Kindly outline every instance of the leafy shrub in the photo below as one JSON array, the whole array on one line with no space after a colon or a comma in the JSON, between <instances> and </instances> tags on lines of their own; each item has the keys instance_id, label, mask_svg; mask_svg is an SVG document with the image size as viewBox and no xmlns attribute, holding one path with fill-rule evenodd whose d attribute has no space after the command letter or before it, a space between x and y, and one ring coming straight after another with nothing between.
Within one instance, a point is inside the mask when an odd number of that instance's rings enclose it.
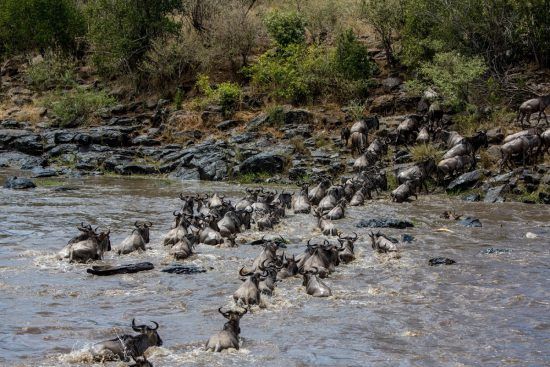
<instances>
[{"instance_id":1,"label":"leafy shrub","mask_svg":"<svg viewBox=\"0 0 550 367\"><path fill-rule=\"evenodd\" d=\"M85 33L84 20L76 5L75 1L69 0L1 0L0 5L0 54L7 52L16 52L43 49L51 47L58 47L65 51L75 51L77 47L76 39Z\"/></svg>"},{"instance_id":2,"label":"leafy shrub","mask_svg":"<svg viewBox=\"0 0 550 367\"><path fill-rule=\"evenodd\" d=\"M173 87L179 84L183 80L193 80L197 73L202 67L204 56L204 48L199 38L193 30L180 32L176 37L170 37L160 36L152 41L150 49L147 51L139 68L142 80L146 83L148 88L159 90L165 90L169 87Z\"/></svg>"},{"instance_id":3,"label":"leafy shrub","mask_svg":"<svg viewBox=\"0 0 550 367\"><path fill-rule=\"evenodd\" d=\"M169 15L175 10L182 6L182 2L177 0L136 1L129 0L90 0L85 7L88 20L88 39L91 46L92 59L100 72L110 75L125 71L134 70L150 47L152 40L176 29L176 25Z\"/></svg>"},{"instance_id":4,"label":"leafy shrub","mask_svg":"<svg viewBox=\"0 0 550 367\"><path fill-rule=\"evenodd\" d=\"M346 78L351 80L366 79L370 78L375 68L368 55L367 47L359 42L351 29L344 32L337 37L336 48L334 56L335 65L340 74Z\"/></svg>"},{"instance_id":5,"label":"leafy shrub","mask_svg":"<svg viewBox=\"0 0 550 367\"><path fill-rule=\"evenodd\" d=\"M279 105L274 105L266 108L266 112L269 121L272 126L280 126L284 124L285 116L285 114L284 107Z\"/></svg>"},{"instance_id":6,"label":"leafy shrub","mask_svg":"<svg viewBox=\"0 0 550 367\"><path fill-rule=\"evenodd\" d=\"M44 58L38 61L31 61L25 73L31 85L39 90L45 90L55 87L59 87L63 88L75 85L75 80L76 76L74 70L76 66L74 61L58 52L49 51Z\"/></svg>"},{"instance_id":7,"label":"leafy shrub","mask_svg":"<svg viewBox=\"0 0 550 367\"><path fill-rule=\"evenodd\" d=\"M229 82L220 83L215 89L210 84L209 76L202 74L198 77L196 84L198 88L206 97L208 103L214 103L218 104L222 107L224 114L229 115L235 112L242 99L242 88L237 84Z\"/></svg>"},{"instance_id":8,"label":"leafy shrub","mask_svg":"<svg viewBox=\"0 0 550 367\"><path fill-rule=\"evenodd\" d=\"M348 114L354 121L362 119L364 117L365 105L365 104L357 100L354 100L350 102L350 103L346 108Z\"/></svg>"},{"instance_id":9,"label":"leafy shrub","mask_svg":"<svg viewBox=\"0 0 550 367\"><path fill-rule=\"evenodd\" d=\"M445 100L449 105L457 110L463 110L468 103L471 88L474 82L478 81L483 75L486 72L487 68L482 58L478 57L468 57L456 52L445 52L436 54L433 62L423 63L420 68L419 73L422 80L426 85L432 85L436 90Z\"/></svg>"},{"instance_id":10,"label":"leafy shrub","mask_svg":"<svg viewBox=\"0 0 550 367\"><path fill-rule=\"evenodd\" d=\"M116 101L113 97L109 96L105 91L99 90L87 90L82 88L78 88L72 91L56 92L51 94L44 99L44 106L52 111L57 118L60 126L65 126L79 122L85 122L91 117L98 113L98 110L114 105Z\"/></svg>"},{"instance_id":11,"label":"leafy shrub","mask_svg":"<svg viewBox=\"0 0 550 367\"><path fill-rule=\"evenodd\" d=\"M278 46L283 47L293 44L302 44L305 40L305 22L302 16L295 12L286 12L278 10L274 10L267 14L265 18L265 23L268 33Z\"/></svg>"}]
</instances>

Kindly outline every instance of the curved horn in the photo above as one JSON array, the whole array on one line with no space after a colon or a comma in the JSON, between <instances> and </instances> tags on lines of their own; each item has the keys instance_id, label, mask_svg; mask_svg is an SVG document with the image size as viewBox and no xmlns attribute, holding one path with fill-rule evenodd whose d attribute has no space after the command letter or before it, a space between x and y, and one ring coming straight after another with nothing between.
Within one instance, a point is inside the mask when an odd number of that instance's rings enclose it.
<instances>
[{"instance_id":1,"label":"curved horn","mask_svg":"<svg viewBox=\"0 0 550 367\"><path fill-rule=\"evenodd\" d=\"M133 318L132 321L132 329L137 332L140 332L142 327L144 326L142 325L136 325L135 322L135 318Z\"/></svg>"},{"instance_id":2,"label":"curved horn","mask_svg":"<svg viewBox=\"0 0 550 367\"><path fill-rule=\"evenodd\" d=\"M358 236L356 232L353 232L353 233L355 236L353 240L353 241L357 240Z\"/></svg>"},{"instance_id":3,"label":"curved horn","mask_svg":"<svg viewBox=\"0 0 550 367\"><path fill-rule=\"evenodd\" d=\"M178 214L176 210L174 211L173 212L173 216L177 216L175 217L179 216L179 212Z\"/></svg>"},{"instance_id":4,"label":"curved horn","mask_svg":"<svg viewBox=\"0 0 550 367\"><path fill-rule=\"evenodd\" d=\"M244 308L244 312L240 313L242 312L238 312L239 316L241 317L248 312L248 309L246 308Z\"/></svg>"},{"instance_id":5,"label":"curved horn","mask_svg":"<svg viewBox=\"0 0 550 367\"><path fill-rule=\"evenodd\" d=\"M155 328L153 328L149 327L150 330L157 330L159 328L159 324L157 322L153 321L151 321L154 325L155 323Z\"/></svg>"},{"instance_id":6,"label":"curved horn","mask_svg":"<svg viewBox=\"0 0 550 367\"><path fill-rule=\"evenodd\" d=\"M138 228L139 228L139 224L138 221L135 221L134 226Z\"/></svg>"},{"instance_id":7,"label":"curved horn","mask_svg":"<svg viewBox=\"0 0 550 367\"><path fill-rule=\"evenodd\" d=\"M264 261L260 264L258 268L263 272L264 270L265 272L266 267L265 263L271 260L269 259L264 259Z\"/></svg>"},{"instance_id":8,"label":"curved horn","mask_svg":"<svg viewBox=\"0 0 550 367\"><path fill-rule=\"evenodd\" d=\"M251 274L249 273L243 273L244 267L242 267L239 272L239 275L242 276L247 276Z\"/></svg>"},{"instance_id":9,"label":"curved horn","mask_svg":"<svg viewBox=\"0 0 550 367\"><path fill-rule=\"evenodd\" d=\"M150 221L149 221L144 224L148 227L150 227L154 224Z\"/></svg>"}]
</instances>

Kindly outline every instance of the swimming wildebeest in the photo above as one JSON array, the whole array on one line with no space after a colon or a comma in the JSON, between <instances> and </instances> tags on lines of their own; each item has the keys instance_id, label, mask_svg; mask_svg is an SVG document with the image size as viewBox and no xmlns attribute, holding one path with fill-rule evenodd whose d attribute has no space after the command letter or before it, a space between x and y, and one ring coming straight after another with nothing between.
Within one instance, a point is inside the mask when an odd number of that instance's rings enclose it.
<instances>
[{"instance_id":1,"label":"swimming wildebeest","mask_svg":"<svg viewBox=\"0 0 550 367\"><path fill-rule=\"evenodd\" d=\"M150 327L146 325L135 325L135 318L132 321L132 329L140 334L134 335L125 334L109 340L98 343L92 346L91 351L95 359L108 360L119 359L125 361L129 361L129 357L136 358L142 356L145 351L150 347L155 346L161 346L163 343L157 331L159 324L153 321L152 321L155 327Z\"/></svg>"},{"instance_id":2,"label":"swimming wildebeest","mask_svg":"<svg viewBox=\"0 0 550 367\"><path fill-rule=\"evenodd\" d=\"M223 329L210 337L206 345L206 350L217 352L221 352L222 350L232 348L239 349L239 336L241 331L239 323L243 315L247 313L248 309L244 309L244 312L234 311L229 311L223 312L221 306L217 311L229 320L224 325Z\"/></svg>"},{"instance_id":3,"label":"swimming wildebeest","mask_svg":"<svg viewBox=\"0 0 550 367\"><path fill-rule=\"evenodd\" d=\"M118 246L117 250L117 254L128 254L135 251L146 251L146 246L149 242L150 228L153 224L151 222L139 223L137 221L133 224L136 228L132 230L132 233Z\"/></svg>"},{"instance_id":4,"label":"swimming wildebeest","mask_svg":"<svg viewBox=\"0 0 550 367\"><path fill-rule=\"evenodd\" d=\"M111 250L110 236L110 229L106 232L97 233L97 227L95 230L89 225L85 227L83 223L76 228L83 233L72 238L64 248L59 252L58 256L61 258L69 258L70 263L74 261L83 263L95 260L102 260L104 252Z\"/></svg>"}]
</instances>

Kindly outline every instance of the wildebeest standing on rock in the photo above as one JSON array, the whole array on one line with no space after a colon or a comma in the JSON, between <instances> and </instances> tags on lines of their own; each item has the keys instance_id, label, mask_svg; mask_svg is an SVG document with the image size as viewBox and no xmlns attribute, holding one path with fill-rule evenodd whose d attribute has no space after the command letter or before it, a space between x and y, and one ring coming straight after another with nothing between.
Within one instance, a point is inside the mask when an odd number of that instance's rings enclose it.
<instances>
[{"instance_id":1,"label":"wildebeest standing on rock","mask_svg":"<svg viewBox=\"0 0 550 367\"><path fill-rule=\"evenodd\" d=\"M98 343L92 346L91 351L95 359L108 360L119 359L125 361L129 361L129 357L136 358L142 356L145 351L150 347L155 346L161 346L163 343L157 331L159 325L153 321L155 328L144 325L135 325L135 318L132 321L132 329L140 334L136 335L130 335L126 334L113 339Z\"/></svg>"},{"instance_id":2,"label":"wildebeest standing on rock","mask_svg":"<svg viewBox=\"0 0 550 367\"><path fill-rule=\"evenodd\" d=\"M530 117L532 113L539 112L537 123L539 123L542 115L544 114L545 120L548 124L547 114L546 116L545 110L550 104L550 94L547 95L528 100L524 102L520 105L517 118L520 121L522 129L524 125L523 122L525 117L527 117L527 123L530 124Z\"/></svg>"},{"instance_id":3,"label":"wildebeest standing on rock","mask_svg":"<svg viewBox=\"0 0 550 367\"><path fill-rule=\"evenodd\" d=\"M239 349L239 336L241 331L239 323L243 315L247 313L247 308L243 312L235 311L222 311L222 307L217 310L228 320L224 325L223 329L210 337L206 345L205 349L209 351L220 352L225 349Z\"/></svg>"},{"instance_id":4,"label":"wildebeest standing on rock","mask_svg":"<svg viewBox=\"0 0 550 367\"><path fill-rule=\"evenodd\" d=\"M406 201L409 197L414 196L417 200L416 189L416 184L412 181L406 181L395 189L390 194L392 201L399 203Z\"/></svg>"},{"instance_id":5,"label":"wildebeest standing on rock","mask_svg":"<svg viewBox=\"0 0 550 367\"><path fill-rule=\"evenodd\" d=\"M146 244L148 244L150 240L150 228L153 224L151 222L139 223L137 221L133 224L136 228L132 230L132 233L118 246L117 250L117 254L128 254L135 251L146 251Z\"/></svg>"}]
</instances>

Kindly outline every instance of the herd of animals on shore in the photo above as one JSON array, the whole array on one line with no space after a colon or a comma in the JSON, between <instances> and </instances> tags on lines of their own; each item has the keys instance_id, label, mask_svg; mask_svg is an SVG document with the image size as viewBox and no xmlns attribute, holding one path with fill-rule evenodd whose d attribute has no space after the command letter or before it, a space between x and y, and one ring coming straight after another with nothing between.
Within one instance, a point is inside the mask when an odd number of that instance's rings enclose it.
<instances>
[{"instance_id":1,"label":"herd of animals on shore","mask_svg":"<svg viewBox=\"0 0 550 367\"><path fill-rule=\"evenodd\" d=\"M313 214L320 232L327 238L322 240L309 239L303 253L290 255L285 252L286 242L282 237L267 239L263 237L253 243L264 247L250 266L242 266L238 272L243 284L233 293L234 307L228 310L218 309L219 313L227 320L220 331L211 336L204 349L218 352L229 348L240 349L240 321L252 305L262 305L262 297L270 297L276 290L277 283L291 277L302 277L306 293L314 297L327 297L332 295L332 289L323 281L340 266L355 260L354 245L359 235L341 233L336 223L345 216L347 206L360 206L376 192L388 190L386 173L378 164L390 143L401 144L436 142L449 149L441 161L437 164L432 159L418 163L397 173L398 187L390 193L393 202L403 202L416 193L435 172L440 180L476 166L475 154L480 147L487 146L487 134L481 131L469 137L463 137L455 131L445 131L441 125L442 112L434 103L426 116L408 116L390 136L376 138L368 143L369 130L378 129L378 120L374 118L358 121L350 128L342 129L342 144L347 145L350 140L352 151L359 156L354 163L354 175L338 183L325 176L320 177L315 185L300 184L300 190L294 193L258 188L247 188L245 196L234 204L220 195L180 195L182 207L172 213L174 218L171 228L162 241L169 254L179 261L191 256L198 244L229 248L238 246L236 236L254 225L258 231L272 230L291 210L296 215ZM59 253L59 257L74 262L85 263L103 259L104 252L112 251L121 256L136 251L147 251L153 222L135 222L131 234L118 245L111 247L109 230L101 231L83 223L77 227L79 232ZM159 325L153 321L154 326L137 325L133 319L131 326L137 335L127 334L95 344L90 349L95 358L102 360L120 359L127 362L132 358L135 367L153 366L143 355L150 346L161 346L163 342L157 331ZM512 163L512 158L519 155L524 165L527 159L533 161L550 148L550 129L543 132L536 127L505 137L500 149L502 153L501 168ZM399 250L395 239L381 233L370 232L369 237L373 251L384 254L395 254ZM550 101L542 100L540 104L550 105ZM540 112L530 106L528 112ZM445 213L448 220L455 214Z\"/></svg>"}]
</instances>

